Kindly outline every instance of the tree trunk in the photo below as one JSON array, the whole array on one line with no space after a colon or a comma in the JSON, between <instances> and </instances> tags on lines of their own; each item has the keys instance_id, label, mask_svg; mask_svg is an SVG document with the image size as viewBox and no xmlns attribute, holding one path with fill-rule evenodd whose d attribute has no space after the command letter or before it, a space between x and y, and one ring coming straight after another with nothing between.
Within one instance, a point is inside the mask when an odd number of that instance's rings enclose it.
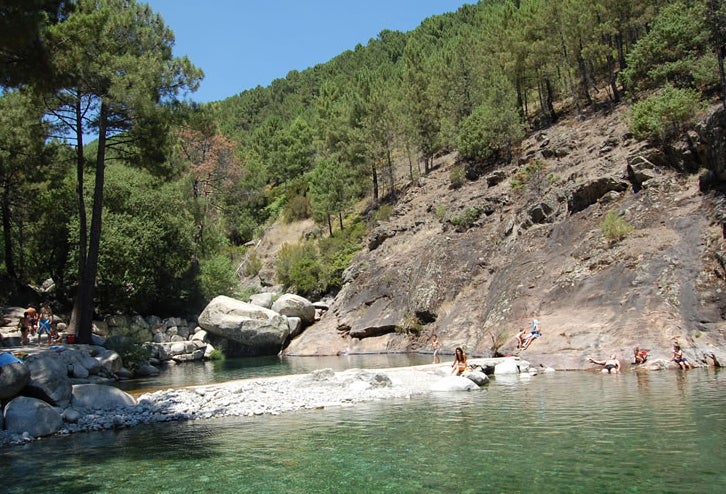
<instances>
[{"instance_id":1,"label":"tree trunk","mask_svg":"<svg viewBox=\"0 0 726 494\"><path fill-rule=\"evenodd\" d=\"M593 101L589 91L588 82L588 77L586 64L584 58L582 54L582 42L580 39L579 50L577 56L578 69L580 74L580 83L582 96L583 96L587 105L590 106L593 104Z\"/></svg>"},{"instance_id":2,"label":"tree trunk","mask_svg":"<svg viewBox=\"0 0 726 494\"><path fill-rule=\"evenodd\" d=\"M338 213L339 221L339 226L342 233L344 227L343 226L343 220L342 211L339 211Z\"/></svg>"},{"instance_id":3,"label":"tree trunk","mask_svg":"<svg viewBox=\"0 0 726 494\"><path fill-rule=\"evenodd\" d=\"M724 110L726 110L726 73L724 67L724 53L725 49L721 46L722 47L717 47L718 63L721 82L722 88L722 101Z\"/></svg>"},{"instance_id":4,"label":"tree trunk","mask_svg":"<svg viewBox=\"0 0 726 494\"><path fill-rule=\"evenodd\" d=\"M389 146L386 150L386 155L387 171L389 183L389 191L392 195L395 194L395 181L393 159L392 161L391 150Z\"/></svg>"},{"instance_id":5,"label":"tree trunk","mask_svg":"<svg viewBox=\"0 0 726 494\"><path fill-rule=\"evenodd\" d=\"M81 103L81 97L79 92L76 98L75 111L76 123L75 127L77 143L76 148L76 178L77 182L76 189L79 224L78 267L78 288L70 318L68 328L72 332L78 332L81 303L79 299L81 285L84 276L87 254L87 218L85 206L84 191L84 177L85 159L83 145L83 113Z\"/></svg>"},{"instance_id":6,"label":"tree trunk","mask_svg":"<svg viewBox=\"0 0 726 494\"><path fill-rule=\"evenodd\" d=\"M2 204L2 213L4 245L5 261L5 266L7 274L12 278L16 278L12 245L11 224L10 192L7 184L3 189Z\"/></svg>"},{"instance_id":7,"label":"tree trunk","mask_svg":"<svg viewBox=\"0 0 726 494\"><path fill-rule=\"evenodd\" d=\"M546 96L547 110L549 114L549 119L550 123L556 123L558 119L558 116L554 108L554 93L553 88L551 82L549 78L545 79L546 89Z\"/></svg>"},{"instance_id":8,"label":"tree trunk","mask_svg":"<svg viewBox=\"0 0 726 494\"><path fill-rule=\"evenodd\" d=\"M377 168L374 160L371 163L371 168L373 187L373 200L376 205L379 199L379 188Z\"/></svg>"},{"instance_id":9,"label":"tree trunk","mask_svg":"<svg viewBox=\"0 0 726 494\"><path fill-rule=\"evenodd\" d=\"M329 233L331 237L333 236L332 223L331 219L330 214L327 214L327 220L329 229Z\"/></svg>"},{"instance_id":10,"label":"tree trunk","mask_svg":"<svg viewBox=\"0 0 726 494\"><path fill-rule=\"evenodd\" d=\"M75 329L80 343L91 343L92 323L94 308L93 301L100 249L100 241L102 226L103 194L105 175L106 132L108 111L106 105L102 101L99 113L99 132L97 158L91 222L87 257L80 280L73 311L77 325Z\"/></svg>"}]
</instances>

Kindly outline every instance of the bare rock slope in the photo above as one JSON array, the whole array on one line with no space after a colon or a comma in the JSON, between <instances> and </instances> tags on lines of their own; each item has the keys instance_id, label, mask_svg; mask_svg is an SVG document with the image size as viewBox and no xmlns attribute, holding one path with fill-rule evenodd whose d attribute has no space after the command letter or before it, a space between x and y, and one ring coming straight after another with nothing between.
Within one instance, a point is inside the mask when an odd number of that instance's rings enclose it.
<instances>
[{"instance_id":1,"label":"bare rock slope","mask_svg":"<svg viewBox=\"0 0 726 494\"><path fill-rule=\"evenodd\" d=\"M527 138L512 163L480 172L468 170L473 179L456 189L451 186L451 168L457 166L454 155L440 158L434 172L402 188L392 216L372 229L367 248L356 257L346 273L345 285L323 318L290 343L284 353L291 355L315 355L354 352L427 351L432 333L438 334L445 354L462 344L472 356L488 356L516 353L513 336L535 317L541 321L543 336L522 354L527 360L560 369L588 367L586 357L616 353L627 361L635 345L650 349L654 358L669 359L673 341L677 339L692 361L702 361L712 352L723 361L726 300L722 208L717 195L701 192L699 168L708 168L696 132L681 144L663 151L634 140L627 130L625 110L619 109L581 119L572 118ZM634 229L621 241L613 241L602 232L603 220L612 209ZM708 131L723 141L723 126Z\"/></svg>"}]
</instances>

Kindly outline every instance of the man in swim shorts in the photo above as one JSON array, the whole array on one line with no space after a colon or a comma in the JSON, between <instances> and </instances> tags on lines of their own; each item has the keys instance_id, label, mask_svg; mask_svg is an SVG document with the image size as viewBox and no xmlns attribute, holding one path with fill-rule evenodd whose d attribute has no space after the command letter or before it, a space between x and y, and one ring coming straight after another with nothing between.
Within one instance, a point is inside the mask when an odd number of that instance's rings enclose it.
<instances>
[{"instance_id":1,"label":"man in swim shorts","mask_svg":"<svg viewBox=\"0 0 726 494\"><path fill-rule=\"evenodd\" d=\"M620 363L615 354L612 354L609 359L602 361L595 360L589 356L588 360L592 363L603 366L602 373L620 373Z\"/></svg>"}]
</instances>

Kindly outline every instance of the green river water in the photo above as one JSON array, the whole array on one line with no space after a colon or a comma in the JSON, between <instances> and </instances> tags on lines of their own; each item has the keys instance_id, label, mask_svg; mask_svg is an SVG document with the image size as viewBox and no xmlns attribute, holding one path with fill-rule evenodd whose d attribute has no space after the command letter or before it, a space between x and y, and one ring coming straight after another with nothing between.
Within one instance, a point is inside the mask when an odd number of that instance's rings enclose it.
<instances>
[{"instance_id":1,"label":"green river water","mask_svg":"<svg viewBox=\"0 0 726 494\"><path fill-rule=\"evenodd\" d=\"M55 437L0 451L1 493L57 492L152 493L526 493L530 492L617 493L726 493L726 393L723 370L699 369L690 371L635 372L613 375L585 372L560 372L529 377L496 378L479 392L441 393L405 400L394 400L277 415L167 423L122 430Z\"/></svg>"}]
</instances>

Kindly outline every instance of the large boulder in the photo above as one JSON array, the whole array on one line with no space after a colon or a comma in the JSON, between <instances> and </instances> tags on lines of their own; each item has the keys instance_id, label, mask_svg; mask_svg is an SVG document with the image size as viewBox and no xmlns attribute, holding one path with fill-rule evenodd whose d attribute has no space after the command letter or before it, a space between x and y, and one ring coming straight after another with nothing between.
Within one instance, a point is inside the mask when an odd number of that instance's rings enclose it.
<instances>
[{"instance_id":1,"label":"large boulder","mask_svg":"<svg viewBox=\"0 0 726 494\"><path fill-rule=\"evenodd\" d=\"M311 325L315 320L315 308L311 302L303 297L293 294L284 294L272 303L272 310L285 316L292 317L299 317L305 325Z\"/></svg>"},{"instance_id":2,"label":"large boulder","mask_svg":"<svg viewBox=\"0 0 726 494\"><path fill-rule=\"evenodd\" d=\"M447 376L432 384L431 390L435 392L465 391L479 390L479 385L467 378L462 376Z\"/></svg>"},{"instance_id":3,"label":"large boulder","mask_svg":"<svg viewBox=\"0 0 726 494\"><path fill-rule=\"evenodd\" d=\"M232 355L275 355L279 353L290 332L286 318L274 311L225 296L217 296L205 308L199 317L199 326L205 330L210 336L214 335L234 344L226 344L218 339L210 338L215 347L220 347Z\"/></svg>"},{"instance_id":4,"label":"large boulder","mask_svg":"<svg viewBox=\"0 0 726 494\"><path fill-rule=\"evenodd\" d=\"M23 394L39 398L53 405L63 407L68 405L71 397L72 386L68 374L68 368L66 363L57 352L43 352L26 357L25 364L30 371L30 380L24 389Z\"/></svg>"},{"instance_id":5,"label":"large boulder","mask_svg":"<svg viewBox=\"0 0 726 494\"><path fill-rule=\"evenodd\" d=\"M519 368L515 359L513 358L507 358L495 366L494 371L495 376L498 375L508 375L519 374Z\"/></svg>"},{"instance_id":6,"label":"large boulder","mask_svg":"<svg viewBox=\"0 0 726 494\"><path fill-rule=\"evenodd\" d=\"M30 371L23 363L8 352L5 352L0 355L0 400L5 400L14 397L23 389L30 379Z\"/></svg>"},{"instance_id":7,"label":"large boulder","mask_svg":"<svg viewBox=\"0 0 726 494\"><path fill-rule=\"evenodd\" d=\"M125 406L131 406L136 404L136 400L132 396L116 387L96 384L81 384L72 386L72 397L71 406L76 409L84 409L107 410L113 409Z\"/></svg>"},{"instance_id":8,"label":"large boulder","mask_svg":"<svg viewBox=\"0 0 726 494\"><path fill-rule=\"evenodd\" d=\"M87 349L82 346L77 348L67 348L59 354L62 360L66 363L69 376L77 378L86 378L90 375L95 375L99 373L101 368L101 363L90 355Z\"/></svg>"},{"instance_id":9,"label":"large boulder","mask_svg":"<svg viewBox=\"0 0 726 494\"><path fill-rule=\"evenodd\" d=\"M120 355L116 351L99 347L98 352L95 357L95 358L100 364L106 372L112 375L118 373L123 366L123 363Z\"/></svg>"},{"instance_id":10,"label":"large boulder","mask_svg":"<svg viewBox=\"0 0 726 494\"><path fill-rule=\"evenodd\" d=\"M273 302L274 294L269 292L262 293L254 294L250 297L249 302L254 305L257 305L271 310Z\"/></svg>"},{"instance_id":11,"label":"large boulder","mask_svg":"<svg viewBox=\"0 0 726 494\"><path fill-rule=\"evenodd\" d=\"M138 341L142 342L151 341L153 337L152 328L148 322L142 317L138 315L132 316L115 315L107 318L106 321L110 335L119 335L131 337L134 341Z\"/></svg>"},{"instance_id":12,"label":"large boulder","mask_svg":"<svg viewBox=\"0 0 726 494\"><path fill-rule=\"evenodd\" d=\"M5 428L9 431L20 434L26 432L34 437L44 436L53 434L59 430L62 424L62 419L60 413L54 408L43 400L24 396L18 396L9 402L4 410Z\"/></svg>"}]
</instances>

